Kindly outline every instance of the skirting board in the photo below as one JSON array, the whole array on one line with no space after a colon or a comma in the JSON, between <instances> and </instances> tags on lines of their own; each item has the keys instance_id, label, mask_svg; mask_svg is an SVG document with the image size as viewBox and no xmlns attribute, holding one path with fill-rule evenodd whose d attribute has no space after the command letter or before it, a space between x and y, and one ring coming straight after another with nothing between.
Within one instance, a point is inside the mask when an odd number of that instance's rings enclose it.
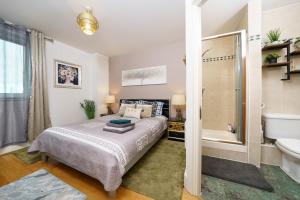
<instances>
[{"instance_id":1,"label":"skirting board","mask_svg":"<svg viewBox=\"0 0 300 200\"><path fill-rule=\"evenodd\" d=\"M212 147L203 146L203 155L211 156L213 157L226 159L236 161L247 163L247 152L241 152L232 150L216 148ZM275 145L271 144L262 144L261 147L261 163L271 165L277 166L281 166L281 156L282 156L281 152Z\"/></svg>"},{"instance_id":2,"label":"skirting board","mask_svg":"<svg viewBox=\"0 0 300 200\"><path fill-rule=\"evenodd\" d=\"M205 155L213 157L219 158L236 161L240 162L247 163L247 152L243 152L228 150L221 149L208 147L203 147L202 150L203 155Z\"/></svg>"},{"instance_id":3,"label":"skirting board","mask_svg":"<svg viewBox=\"0 0 300 200\"><path fill-rule=\"evenodd\" d=\"M282 154L280 150L273 144L262 144L261 147L261 163L270 165L279 166L281 165Z\"/></svg>"}]
</instances>

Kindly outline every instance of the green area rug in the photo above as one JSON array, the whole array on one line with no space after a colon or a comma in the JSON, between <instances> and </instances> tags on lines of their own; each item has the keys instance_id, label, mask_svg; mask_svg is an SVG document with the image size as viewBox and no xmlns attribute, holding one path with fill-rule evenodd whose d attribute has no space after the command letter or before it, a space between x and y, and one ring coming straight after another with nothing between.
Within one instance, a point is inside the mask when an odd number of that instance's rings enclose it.
<instances>
[{"instance_id":1,"label":"green area rug","mask_svg":"<svg viewBox=\"0 0 300 200\"><path fill-rule=\"evenodd\" d=\"M156 200L180 200L181 198L183 186L183 177L185 166L185 150L183 142L171 141L166 139L162 139L150 149L143 158L139 160L137 164L124 175L123 180L123 186L138 193L148 196ZM28 164L31 164L41 160L41 153L27 153L28 147L12 152L12 153L24 162Z\"/></svg>"},{"instance_id":2,"label":"green area rug","mask_svg":"<svg viewBox=\"0 0 300 200\"><path fill-rule=\"evenodd\" d=\"M27 164L32 164L41 160L41 154L37 152L36 153L32 153L28 154L27 152L29 147L25 147L27 148L24 148L17 150L11 153L13 154Z\"/></svg>"},{"instance_id":3,"label":"green area rug","mask_svg":"<svg viewBox=\"0 0 300 200\"><path fill-rule=\"evenodd\" d=\"M185 150L183 142L171 141L166 139L162 139L150 149L144 157L131 169L126 174L123 178L123 186L138 193L148 196L156 200L180 200L181 198L183 186L183 180L185 165Z\"/></svg>"},{"instance_id":4,"label":"green area rug","mask_svg":"<svg viewBox=\"0 0 300 200\"><path fill-rule=\"evenodd\" d=\"M300 200L300 185L294 181L283 172L279 167L275 166L266 165L262 165L261 168L263 174L267 181L271 184L274 189L274 192L267 192L262 190L247 186L235 183L212 177L204 175L202 177L202 193L204 200Z\"/></svg>"}]
</instances>

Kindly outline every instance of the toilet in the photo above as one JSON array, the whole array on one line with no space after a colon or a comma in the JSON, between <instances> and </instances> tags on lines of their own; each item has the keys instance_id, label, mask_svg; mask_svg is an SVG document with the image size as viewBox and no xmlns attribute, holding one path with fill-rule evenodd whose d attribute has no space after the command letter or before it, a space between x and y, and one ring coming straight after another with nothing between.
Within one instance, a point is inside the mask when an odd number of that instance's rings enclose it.
<instances>
[{"instance_id":1,"label":"toilet","mask_svg":"<svg viewBox=\"0 0 300 200\"><path fill-rule=\"evenodd\" d=\"M300 183L300 115L291 115L275 113L267 113L263 115L263 119L265 123L265 137L276 140L276 143L275 143L282 153L282 158L281 169L288 175L297 182Z\"/></svg>"}]
</instances>

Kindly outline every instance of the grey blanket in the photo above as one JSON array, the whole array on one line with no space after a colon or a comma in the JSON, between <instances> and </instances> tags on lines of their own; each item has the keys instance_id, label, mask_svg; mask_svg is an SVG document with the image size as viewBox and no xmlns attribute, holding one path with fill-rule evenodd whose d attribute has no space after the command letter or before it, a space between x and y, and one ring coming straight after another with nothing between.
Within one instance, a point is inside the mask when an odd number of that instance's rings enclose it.
<instances>
[{"instance_id":1,"label":"grey blanket","mask_svg":"<svg viewBox=\"0 0 300 200\"><path fill-rule=\"evenodd\" d=\"M104 126L103 130L105 131L117 133L121 134L129 131L133 129L134 129L135 125L124 127L121 128L117 127L106 126L108 125Z\"/></svg>"},{"instance_id":2,"label":"grey blanket","mask_svg":"<svg viewBox=\"0 0 300 200\"><path fill-rule=\"evenodd\" d=\"M106 125L111 127L122 128L135 125L134 123L122 124L107 123Z\"/></svg>"},{"instance_id":3,"label":"grey blanket","mask_svg":"<svg viewBox=\"0 0 300 200\"><path fill-rule=\"evenodd\" d=\"M122 118L117 115L111 115L109 116L102 117L79 124L49 128L39 135L30 147L29 152L39 151L48 153L60 161L80 171L97 179L103 184L106 191L114 191L120 186L127 164L141 151L157 138L161 136L163 130L165 130L167 126L167 118L162 116L142 119L138 120L132 120L135 125L135 129L125 133L119 134L108 132L102 130L105 125L109 120Z\"/></svg>"}]
</instances>

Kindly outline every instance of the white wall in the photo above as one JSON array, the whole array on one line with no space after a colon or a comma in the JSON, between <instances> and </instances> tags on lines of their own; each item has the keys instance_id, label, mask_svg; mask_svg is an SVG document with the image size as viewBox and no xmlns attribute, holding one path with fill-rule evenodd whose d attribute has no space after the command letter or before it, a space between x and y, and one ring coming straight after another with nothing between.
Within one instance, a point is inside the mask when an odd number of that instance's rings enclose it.
<instances>
[{"instance_id":1,"label":"white wall","mask_svg":"<svg viewBox=\"0 0 300 200\"><path fill-rule=\"evenodd\" d=\"M57 41L46 43L46 59L48 71L48 79L50 114L53 126L62 125L82 121L86 119L86 117L79 103L85 99L90 99L96 101L97 110L96 114L106 112L106 107L104 103L104 98L108 93L108 57L97 54L91 54L80 50ZM54 59L76 64L82 66L82 89L58 88L54 87Z\"/></svg>"},{"instance_id":2,"label":"white wall","mask_svg":"<svg viewBox=\"0 0 300 200\"><path fill-rule=\"evenodd\" d=\"M298 4L292 4L274 9L265 11L263 13L262 20L262 32L263 40L266 42L267 38L266 34L271 30L279 27L282 33L281 39L286 39L294 37L299 37L300 35L300 30L299 26L300 22L300 13L299 11L300 7L300 3L296 3Z\"/></svg>"},{"instance_id":3,"label":"white wall","mask_svg":"<svg viewBox=\"0 0 300 200\"><path fill-rule=\"evenodd\" d=\"M283 68L263 68L262 84L263 92L263 103L265 104L264 113L278 113L295 114L300 115L300 94L299 90L300 86L300 75L298 74L291 75L291 80L285 81L281 81L282 74L284 73ZM281 39L285 39L297 37L300 37L300 3L297 3L263 12L263 17L262 32L264 41L267 41L266 34L271 30L275 28L280 28L282 34ZM300 57L292 57L293 60L297 59L297 67L300 67ZM282 56L280 59L282 61L286 59ZM285 52L278 52L285 56ZM265 52L264 56L268 54ZM292 49L293 51L293 44Z\"/></svg>"},{"instance_id":4,"label":"white wall","mask_svg":"<svg viewBox=\"0 0 300 200\"><path fill-rule=\"evenodd\" d=\"M261 39L255 39L253 40L248 40L247 67L246 71L247 75L246 81L247 81L246 89L247 97L246 106L247 104L246 119L248 153L248 162L257 166L258 167L260 166L261 156L261 118L262 86L261 51ZM248 37L262 34L261 33L261 14L262 16L261 0L251 0L248 4Z\"/></svg>"},{"instance_id":5,"label":"white wall","mask_svg":"<svg viewBox=\"0 0 300 200\"><path fill-rule=\"evenodd\" d=\"M174 43L154 48L143 50L137 53L130 54L113 57L110 58L109 71L110 93L116 95L117 100L121 98L134 98L155 99L170 99L173 94L185 94L185 88L186 82L185 75L186 67L182 59L185 54L185 45L184 41ZM124 70L153 66L158 66L161 65L167 65L167 84L157 85L138 86L122 87L122 70ZM174 117L176 116L175 108L171 105L171 116ZM118 104L115 104L114 108L114 112L116 112L118 108ZM185 111L183 108L183 116L185 116Z\"/></svg>"}]
</instances>

